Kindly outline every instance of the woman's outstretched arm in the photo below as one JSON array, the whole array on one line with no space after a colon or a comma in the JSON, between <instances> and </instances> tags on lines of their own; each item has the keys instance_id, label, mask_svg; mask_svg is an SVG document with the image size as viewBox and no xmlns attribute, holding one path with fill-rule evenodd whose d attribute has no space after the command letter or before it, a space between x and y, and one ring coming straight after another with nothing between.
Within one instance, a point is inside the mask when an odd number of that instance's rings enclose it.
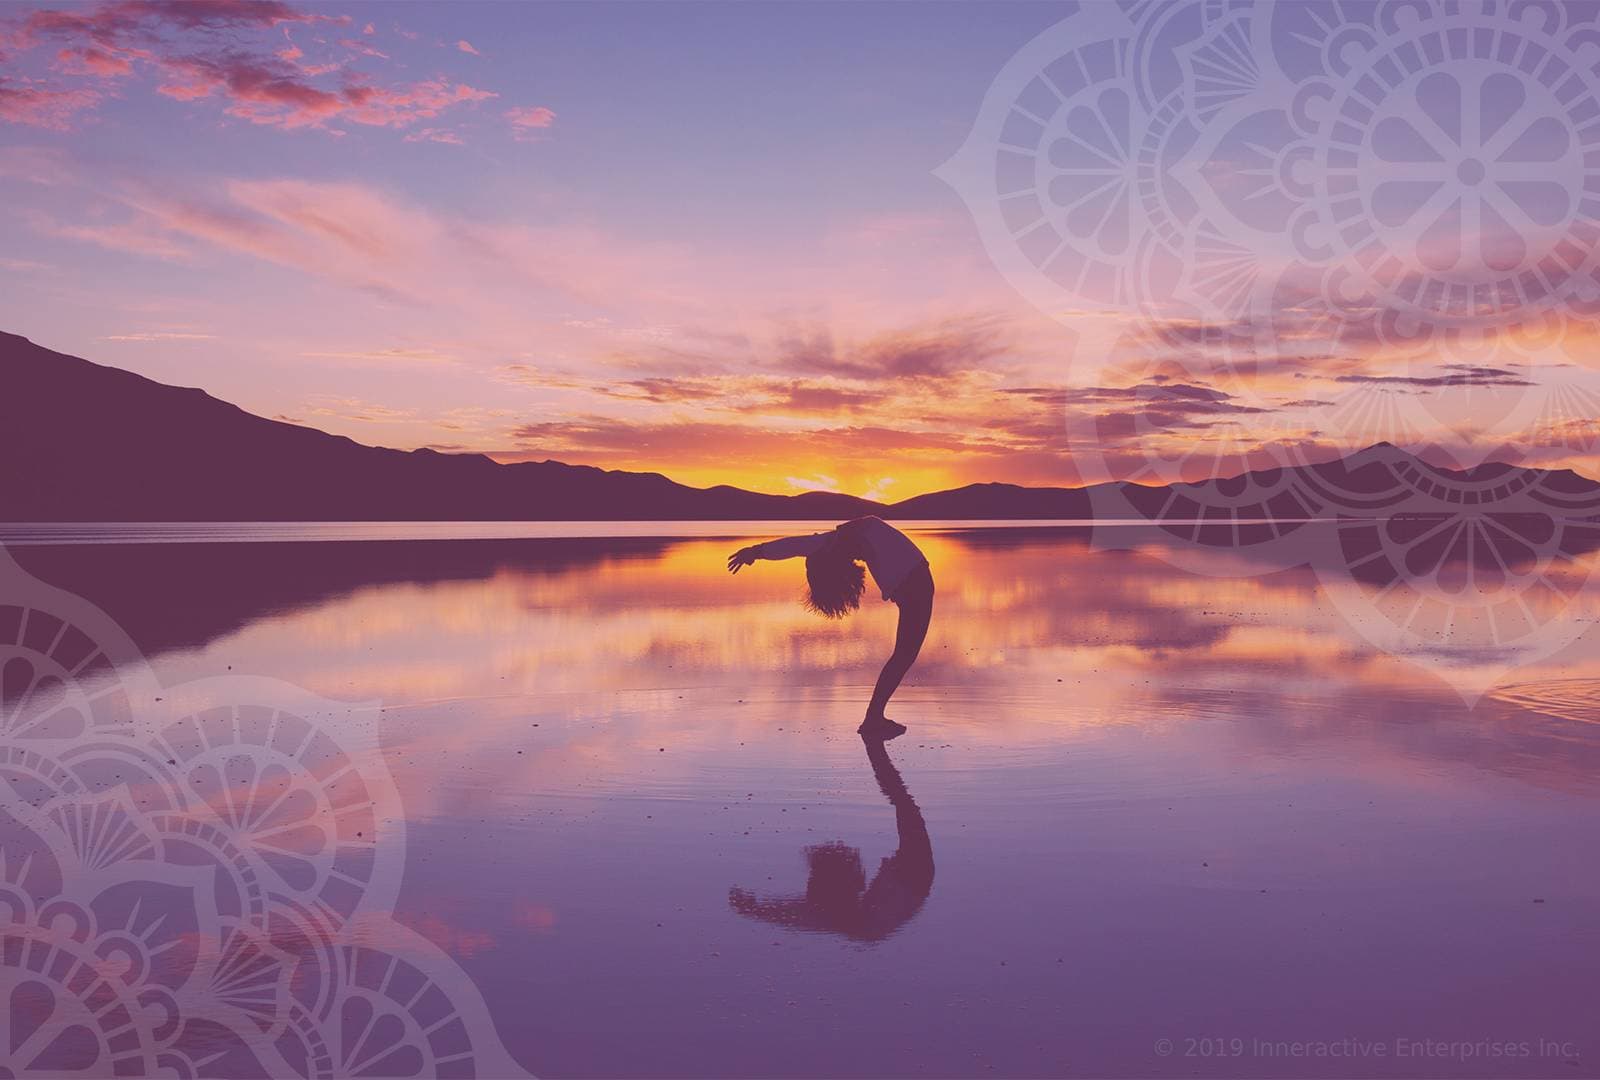
<instances>
[{"instance_id":1,"label":"woman's outstretched arm","mask_svg":"<svg viewBox=\"0 0 1600 1080\"><path fill-rule=\"evenodd\" d=\"M739 569L758 560L779 560L807 556L822 548L832 537L831 531L815 534L782 538L742 548L728 558L728 567L731 573L737 573Z\"/></svg>"}]
</instances>

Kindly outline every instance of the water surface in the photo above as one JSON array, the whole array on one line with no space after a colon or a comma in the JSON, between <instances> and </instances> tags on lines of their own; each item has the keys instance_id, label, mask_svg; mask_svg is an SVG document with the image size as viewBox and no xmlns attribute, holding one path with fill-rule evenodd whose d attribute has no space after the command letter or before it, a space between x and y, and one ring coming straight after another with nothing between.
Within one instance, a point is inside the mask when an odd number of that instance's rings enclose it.
<instances>
[{"instance_id":1,"label":"water surface","mask_svg":"<svg viewBox=\"0 0 1600 1080\"><path fill-rule=\"evenodd\" d=\"M233 672L273 676L332 699L380 702L380 743L404 808L408 855L395 918L447 952L473 980L509 1053L544 1076L1502 1076L1568 1076L1600 1073L1593 1002L1600 1000L1600 867L1592 857L1600 744L1600 667L1586 639L1519 667L1513 680L1470 702L1436 670L1369 645L1310 571L1201 576L1171 566L1158 534L1099 551L1086 529L942 530L918 533L939 582L935 617L922 658L889 710L911 732L872 754L853 731L893 635L894 607L874 601L842 623L800 609L798 564L760 564L732 579L723 568L729 542L695 537L398 542L14 547L12 554L34 575L92 598L129 630L165 686ZM1294 1056L1293 1042L1351 1047L1346 1056ZM1488 1052L1487 1043L1529 1045L1528 1055Z\"/></svg>"}]
</instances>

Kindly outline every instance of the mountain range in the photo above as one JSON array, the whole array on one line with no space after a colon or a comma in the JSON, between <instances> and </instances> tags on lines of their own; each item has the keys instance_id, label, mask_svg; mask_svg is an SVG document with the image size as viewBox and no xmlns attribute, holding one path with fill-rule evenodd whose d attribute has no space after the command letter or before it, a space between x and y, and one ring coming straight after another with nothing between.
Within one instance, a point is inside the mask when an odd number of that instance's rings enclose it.
<instances>
[{"instance_id":1,"label":"mountain range","mask_svg":"<svg viewBox=\"0 0 1600 1080\"><path fill-rule=\"evenodd\" d=\"M662 520L841 520L872 513L888 519L1091 519L1095 508L1125 500L1133 512L1206 501L1205 488L1229 491L1239 478L1154 488L1121 482L1095 489L980 483L885 504L838 493L766 494L724 485L695 489L659 474L609 470L554 461L500 463L480 454L372 447L305 426L256 416L196 389L164 385L136 374L43 348L20 336L0 333L0 520L20 522L147 521ZM1403 450L1382 443L1335 462L1306 467L1322 479L1361 480L1361 471L1429 468ZM1470 478L1486 469L1555 476L1505 465L1484 465L1467 474L1434 469L1436 476ZM1563 472L1560 487L1573 492L1600 491L1600 484ZM1261 516L1295 516L1297 507L1268 507Z\"/></svg>"}]
</instances>

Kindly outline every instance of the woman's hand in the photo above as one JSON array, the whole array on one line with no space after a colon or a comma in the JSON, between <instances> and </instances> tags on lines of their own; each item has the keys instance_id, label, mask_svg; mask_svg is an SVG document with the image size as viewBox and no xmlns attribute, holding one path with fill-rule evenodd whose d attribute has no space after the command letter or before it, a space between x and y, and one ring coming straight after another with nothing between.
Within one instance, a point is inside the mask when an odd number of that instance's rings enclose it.
<instances>
[{"instance_id":1,"label":"woman's hand","mask_svg":"<svg viewBox=\"0 0 1600 1080\"><path fill-rule=\"evenodd\" d=\"M757 558L757 552L760 545L744 547L729 556L727 565L730 573L736 574L744 566L752 564Z\"/></svg>"}]
</instances>

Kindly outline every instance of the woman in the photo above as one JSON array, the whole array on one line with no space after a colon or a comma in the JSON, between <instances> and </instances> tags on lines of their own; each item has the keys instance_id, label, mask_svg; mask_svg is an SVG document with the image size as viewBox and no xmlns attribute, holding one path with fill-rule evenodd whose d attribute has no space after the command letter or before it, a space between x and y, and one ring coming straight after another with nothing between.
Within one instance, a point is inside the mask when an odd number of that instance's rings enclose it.
<instances>
[{"instance_id":1,"label":"woman","mask_svg":"<svg viewBox=\"0 0 1600 1080\"><path fill-rule=\"evenodd\" d=\"M805 557L808 588L805 602L809 608L829 618L838 618L858 608L864 585L863 561L885 599L900 607L895 649L880 673L859 734L887 740L905 732L905 727L885 717L886 703L916 659L926 635L932 612L934 584L926 557L906 535L874 515L845 522L829 532L779 539L740 549L727 559L732 574L760 559L771 560Z\"/></svg>"}]
</instances>

